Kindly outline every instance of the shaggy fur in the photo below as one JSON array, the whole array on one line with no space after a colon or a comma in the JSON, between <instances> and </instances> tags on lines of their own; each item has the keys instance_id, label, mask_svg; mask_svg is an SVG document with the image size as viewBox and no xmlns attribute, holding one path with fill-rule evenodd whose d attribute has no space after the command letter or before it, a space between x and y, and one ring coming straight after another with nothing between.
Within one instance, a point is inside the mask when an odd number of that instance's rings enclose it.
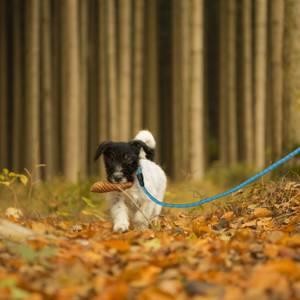
<instances>
[{"instance_id":1,"label":"shaggy fur","mask_svg":"<svg viewBox=\"0 0 300 300\"><path fill-rule=\"evenodd\" d=\"M157 205L147 198L141 189L135 175L137 169L139 165L142 167L145 185L150 192L159 200L163 201L164 194L166 187L167 180L164 171L153 161L154 157L154 149L156 144L152 134L148 131L142 129L131 142L105 142L100 144L96 152L95 159L96 161L103 153L108 182L133 182L133 186L125 192L129 193L130 198L120 192L112 192L108 194L108 198L111 214L113 221L113 230L119 232L128 231L131 220L134 227L140 229L144 229L149 226L148 221L160 215L161 207Z\"/></svg>"}]
</instances>

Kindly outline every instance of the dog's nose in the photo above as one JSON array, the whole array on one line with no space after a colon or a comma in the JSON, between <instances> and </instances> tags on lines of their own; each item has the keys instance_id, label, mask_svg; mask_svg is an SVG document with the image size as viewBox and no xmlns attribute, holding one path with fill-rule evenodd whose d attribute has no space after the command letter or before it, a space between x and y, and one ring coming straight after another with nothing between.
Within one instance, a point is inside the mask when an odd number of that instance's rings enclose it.
<instances>
[{"instance_id":1,"label":"dog's nose","mask_svg":"<svg viewBox=\"0 0 300 300\"><path fill-rule=\"evenodd\" d=\"M113 181L117 182L121 182L123 178L123 175L119 174L114 174L112 177Z\"/></svg>"}]
</instances>

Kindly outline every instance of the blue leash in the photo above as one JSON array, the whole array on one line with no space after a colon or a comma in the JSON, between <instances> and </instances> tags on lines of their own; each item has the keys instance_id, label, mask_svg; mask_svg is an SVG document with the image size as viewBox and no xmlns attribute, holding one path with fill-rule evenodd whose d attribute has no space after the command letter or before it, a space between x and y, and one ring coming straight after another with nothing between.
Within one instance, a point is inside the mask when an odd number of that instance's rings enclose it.
<instances>
[{"instance_id":1,"label":"blue leash","mask_svg":"<svg viewBox=\"0 0 300 300\"><path fill-rule=\"evenodd\" d=\"M300 146L298 148L279 160L269 166L263 170L246 180L240 184L226 191L210 197L191 203L183 203L177 204L167 203L160 201L153 196L147 189L145 185L141 166L139 167L136 173L137 178L139 182L140 186L147 197L155 203L159 205L164 207L177 208L189 208L199 206L203 204L211 202L220 198L225 197L239 190L252 183L261 177L272 171L281 165L300 153Z\"/></svg>"}]
</instances>

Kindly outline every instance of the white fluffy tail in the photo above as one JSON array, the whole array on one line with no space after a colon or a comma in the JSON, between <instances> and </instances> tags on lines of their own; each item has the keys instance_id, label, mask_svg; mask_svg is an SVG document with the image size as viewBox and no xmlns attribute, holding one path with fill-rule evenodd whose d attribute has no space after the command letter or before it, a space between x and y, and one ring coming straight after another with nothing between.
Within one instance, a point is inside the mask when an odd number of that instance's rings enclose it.
<instances>
[{"instance_id":1,"label":"white fluffy tail","mask_svg":"<svg viewBox=\"0 0 300 300\"><path fill-rule=\"evenodd\" d=\"M135 136L134 140L140 140L144 142L147 146L153 149L155 148L156 144L155 140L151 132L147 130L140 130L136 136Z\"/></svg>"}]
</instances>

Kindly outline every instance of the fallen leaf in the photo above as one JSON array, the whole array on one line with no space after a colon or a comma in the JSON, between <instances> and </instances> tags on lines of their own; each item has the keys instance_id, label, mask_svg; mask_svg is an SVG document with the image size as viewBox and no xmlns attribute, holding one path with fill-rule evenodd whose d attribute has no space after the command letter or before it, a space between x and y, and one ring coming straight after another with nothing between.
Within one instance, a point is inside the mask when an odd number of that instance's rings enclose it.
<instances>
[{"instance_id":1,"label":"fallen leaf","mask_svg":"<svg viewBox=\"0 0 300 300\"><path fill-rule=\"evenodd\" d=\"M268 217L272 215L272 212L266 208L258 207L260 208L255 208L253 212L253 216L257 218L266 217Z\"/></svg>"}]
</instances>

